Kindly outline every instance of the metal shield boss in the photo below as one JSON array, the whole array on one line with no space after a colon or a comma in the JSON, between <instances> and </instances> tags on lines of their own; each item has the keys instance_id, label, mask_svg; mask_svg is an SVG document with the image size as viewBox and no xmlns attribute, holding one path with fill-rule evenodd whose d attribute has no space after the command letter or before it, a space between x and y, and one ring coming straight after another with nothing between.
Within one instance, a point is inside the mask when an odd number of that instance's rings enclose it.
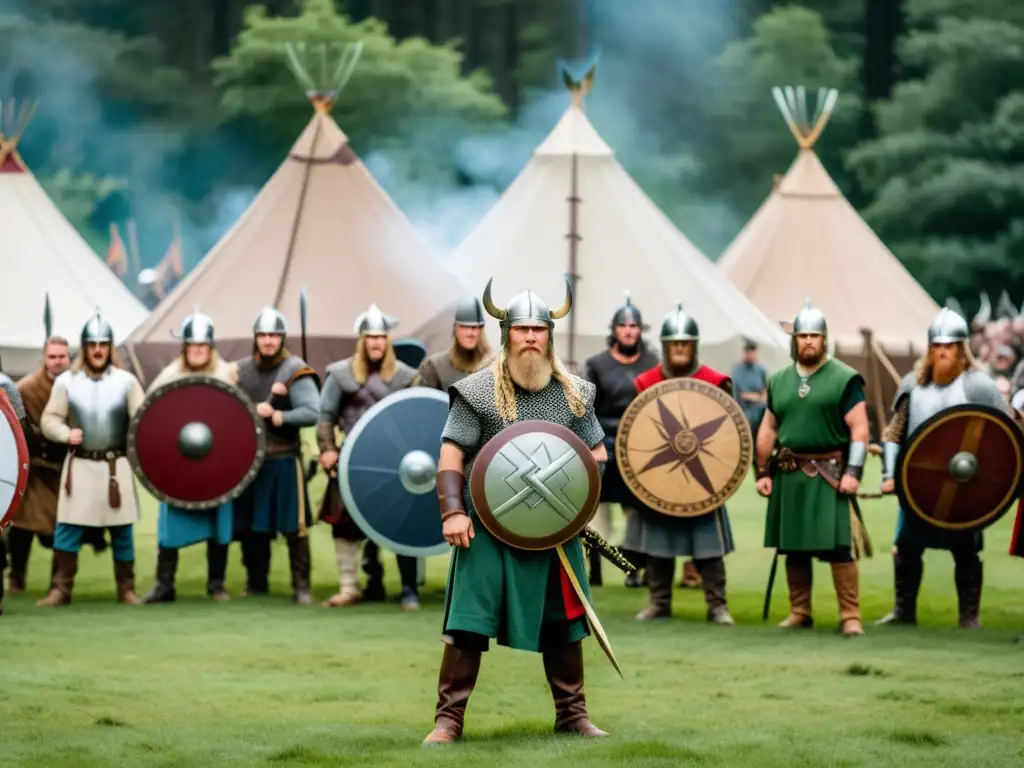
<instances>
[{"instance_id":1,"label":"metal shield boss","mask_svg":"<svg viewBox=\"0 0 1024 768\"><path fill-rule=\"evenodd\" d=\"M29 476L29 453L27 443L19 420L6 396L0 394L0 531L4 530L12 521L23 500Z\"/></svg>"},{"instance_id":2,"label":"metal shield boss","mask_svg":"<svg viewBox=\"0 0 1024 768\"><path fill-rule=\"evenodd\" d=\"M513 423L490 439L477 454L470 478L471 497L478 517L490 533L504 543L520 549L539 550L554 548L580 533L594 515L599 504L601 484L600 468L589 447L571 429L540 419Z\"/></svg>"},{"instance_id":3,"label":"metal shield boss","mask_svg":"<svg viewBox=\"0 0 1024 768\"><path fill-rule=\"evenodd\" d=\"M739 488L752 465L754 444L750 426L738 403L724 389L688 376L663 381L640 393L623 414L616 437L616 456L622 479L642 504L664 514L677 517L694 517L706 514L723 505Z\"/></svg>"},{"instance_id":4,"label":"metal shield boss","mask_svg":"<svg viewBox=\"0 0 1024 768\"><path fill-rule=\"evenodd\" d=\"M148 395L130 423L127 438L127 456L135 476L158 499L181 509L200 510L212 508L235 499L252 483L263 463L265 452L264 420L257 415L254 404L243 391L215 377L197 374L184 377L161 386Z\"/></svg>"},{"instance_id":5,"label":"metal shield boss","mask_svg":"<svg viewBox=\"0 0 1024 768\"><path fill-rule=\"evenodd\" d=\"M903 508L927 523L941 529L967 531L981 530L997 521L1021 494L1024 475L1024 434L1008 415L999 409L983 405L965 404L944 409L921 424L906 440L898 458L895 474L896 493Z\"/></svg>"},{"instance_id":6,"label":"metal shield boss","mask_svg":"<svg viewBox=\"0 0 1024 768\"><path fill-rule=\"evenodd\" d=\"M449 398L445 393L424 386L399 390L379 401L364 414L344 439L338 462L338 484L346 510L366 536L383 548L401 555L423 557L447 553L451 549L444 539L435 487L441 440L448 414Z\"/></svg>"}]
</instances>

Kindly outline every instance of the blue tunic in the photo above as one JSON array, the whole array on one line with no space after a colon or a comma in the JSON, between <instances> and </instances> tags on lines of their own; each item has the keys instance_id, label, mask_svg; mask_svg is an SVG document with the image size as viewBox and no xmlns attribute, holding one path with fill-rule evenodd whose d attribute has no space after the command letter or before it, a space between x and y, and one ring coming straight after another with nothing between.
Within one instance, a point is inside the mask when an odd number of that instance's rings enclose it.
<instances>
[{"instance_id":1,"label":"blue tunic","mask_svg":"<svg viewBox=\"0 0 1024 768\"><path fill-rule=\"evenodd\" d=\"M224 545L230 544L233 532L233 506L231 502L224 503L218 507L200 510L186 510L161 502L159 506L158 525L158 547L169 549L180 549L201 542L211 540Z\"/></svg>"},{"instance_id":2,"label":"blue tunic","mask_svg":"<svg viewBox=\"0 0 1024 768\"><path fill-rule=\"evenodd\" d=\"M247 533L263 534L273 536L277 534L293 535L309 528L313 524L300 461L293 454L274 457L267 457L253 482L234 503L234 538L242 538Z\"/></svg>"}]
</instances>

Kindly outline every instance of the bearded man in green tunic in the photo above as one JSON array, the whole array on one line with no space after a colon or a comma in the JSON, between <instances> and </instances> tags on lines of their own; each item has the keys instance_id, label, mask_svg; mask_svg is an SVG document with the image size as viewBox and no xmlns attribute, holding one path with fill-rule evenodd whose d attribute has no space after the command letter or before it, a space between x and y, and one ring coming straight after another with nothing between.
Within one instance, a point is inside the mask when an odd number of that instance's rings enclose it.
<instances>
[{"instance_id":1,"label":"bearded man in green tunic","mask_svg":"<svg viewBox=\"0 0 1024 768\"><path fill-rule=\"evenodd\" d=\"M494 307L489 282L482 297L486 311L500 321L502 346L496 363L449 386L450 411L443 435L437 475L437 489L445 539L455 547L450 563L442 639L445 643L439 678L434 730L426 737L424 744L448 744L461 738L467 703L476 683L482 656L491 639L510 648L540 653L555 706L555 732L595 737L608 735L590 722L584 693L582 639L589 634L581 599L573 592L575 580L589 601L585 560L578 535L563 544L574 579L565 571L553 550L527 551L500 542L478 520L466 480L482 447L506 427L518 421L543 420L568 428L584 441L603 470L607 458L603 431L594 409L595 385L568 373L554 354L552 335L555 322L571 310L571 290L561 308L553 312L536 294L526 291L513 297L504 311Z\"/></svg>"},{"instance_id":2,"label":"bearded man in green tunic","mask_svg":"<svg viewBox=\"0 0 1024 768\"><path fill-rule=\"evenodd\" d=\"M811 306L809 298L793 324L791 353L795 363L771 374L767 386L767 408L757 436L757 491L769 499L764 544L786 555L786 570L791 610L779 627L812 627L812 557L830 563L839 606L843 635L863 635L859 602L858 566L853 555L856 521L850 500L858 491L870 436L862 376L851 367L827 356L827 324L822 313Z\"/></svg>"}]
</instances>

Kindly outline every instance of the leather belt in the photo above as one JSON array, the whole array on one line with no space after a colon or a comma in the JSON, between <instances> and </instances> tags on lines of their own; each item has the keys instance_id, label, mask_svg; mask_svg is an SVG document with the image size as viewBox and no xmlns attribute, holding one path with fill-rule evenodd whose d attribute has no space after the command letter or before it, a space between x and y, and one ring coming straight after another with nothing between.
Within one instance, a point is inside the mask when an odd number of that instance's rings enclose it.
<instances>
[{"instance_id":1,"label":"leather belt","mask_svg":"<svg viewBox=\"0 0 1024 768\"><path fill-rule=\"evenodd\" d=\"M108 504L113 509L119 509L121 505L121 496L116 474L116 463L118 459L126 456L126 451L121 448L117 448L99 451L88 450L77 447L70 447L69 456L73 459L80 459L92 461L106 461L108 465L109 476L108 487ZM72 469L74 462L69 460L65 482L65 491L69 497L72 492Z\"/></svg>"},{"instance_id":2,"label":"leather belt","mask_svg":"<svg viewBox=\"0 0 1024 768\"><path fill-rule=\"evenodd\" d=\"M834 489L838 490L844 468L844 454L841 450L816 453L798 453L784 447L778 450L774 460L775 469L780 472L789 472L802 471L809 477L821 476Z\"/></svg>"}]
</instances>

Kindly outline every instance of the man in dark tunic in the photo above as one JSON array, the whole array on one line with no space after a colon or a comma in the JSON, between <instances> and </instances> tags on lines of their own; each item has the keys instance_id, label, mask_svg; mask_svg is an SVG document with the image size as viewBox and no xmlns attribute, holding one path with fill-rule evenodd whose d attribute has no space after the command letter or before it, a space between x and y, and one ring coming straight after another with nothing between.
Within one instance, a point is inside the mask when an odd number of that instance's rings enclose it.
<instances>
[{"instance_id":1,"label":"man in dark tunic","mask_svg":"<svg viewBox=\"0 0 1024 768\"><path fill-rule=\"evenodd\" d=\"M981 371L973 370L974 360L968 349L969 328L965 319L948 308L943 308L928 329L928 351L902 381L894 403L894 417L883 436L884 446L883 493L892 493L895 488L894 476L898 454L906 439L928 418L950 407L971 403L997 408L1009 414L1010 410L992 378ZM984 544L982 531L941 530L900 507L895 538L894 569L895 604L892 611L876 623L916 624L918 595L923 574L923 556L926 549L946 550L952 554L955 566L954 577L959 602L959 626L966 628L980 628L979 616L984 566L979 556Z\"/></svg>"},{"instance_id":2,"label":"man in dark tunic","mask_svg":"<svg viewBox=\"0 0 1024 768\"><path fill-rule=\"evenodd\" d=\"M752 434L757 435L764 414L767 395L767 372L757 359L757 343L748 339L744 345L742 360L733 367L731 376L735 390L735 395L750 425ZM753 463L756 469L756 455Z\"/></svg>"},{"instance_id":3,"label":"man in dark tunic","mask_svg":"<svg viewBox=\"0 0 1024 768\"><path fill-rule=\"evenodd\" d=\"M838 600L843 635L863 635L859 601L858 566L854 557L854 537L859 524L849 499L857 493L867 453L869 434L863 379L853 368L827 355L827 325L822 313L811 306L809 298L793 323L791 355L795 363L769 375L767 408L757 438L757 491L768 499L765 545L785 555L791 614L778 626L789 628L812 626L812 556L829 563ZM777 444L777 456L771 458Z\"/></svg>"},{"instance_id":4,"label":"man in dark tunic","mask_svg":"<svg viewBox=\"0 0 1024 768\"><path fill-rule=\"evenodd\" d=\"M268 306L260 312L253 325L254 341L253 355L237 362L238 386L250 396L266 425L265 461L253 482L234 503L234 538L241 541L247 583L243 595L268 594L271 542L279 533L287 540L294 601L302 605L311 604L310 585L310 554L308 532L312 522L301 463L300 428L316 424L319 407L319 397L315 371L285 348L287 324L283 314Z\"/></svg>"},{"instance_id":5,"label":"man in dark tunic","mask_svg":"<svg viewBox=\"0 0 1024 768\"><path fill-rule=\"evenodd\" d=\"M676 556L691 557L701 577L707 609L707 621L731 626L734 622L727 608L725 556L734 550L730 520L725 506L694 518L671 517L638 503L638 514L629 516L624 544L627 549L643 552L646 560L651 602L635 617L641 621L671 617L672 587ZM731 394L733 385L726 375L702 363L699 358L700 331L696 319L684 312L681 303L663 319L660 336L663 347L663 361L638 376L633 383L637 394L663 381L678 377L692 377L716 386Z\"/></svg>"},{"instance_id":6,"label":"man in dark tunic","mask_svg":"<svg viewBox=\"0 0 1024 768\"><path fill-rule=\"evenodd\" d=\"M428 357L420 365L415 385L430 387L445 392L457 382L493 363L494 357L484 329L485 321L483 308L478 297L468 296L457 305L454 318L452 343L449 349Z\"/></svg>"},{"instance_id":7,"label":"man in dark tunic","mask_svg":"<svg viewBox=\"0 0 1024 768\"><path fill-rule=\"evenodd\" d=\"M649 327L644 324L641 312L632 302L627 292L625 303L615 311L611 319L608 349L586 360L583 376L595 386L595 411L605 433L604 443L609 456L608 464L602 480L601 507L590 525L607 539L611 534L611 504L621 504L626 515L636 514L634 508L636 500L621 478L615 458L615 440L621 416L635 396L634 379L641 373L658 364L658 358L647 347L642 335ZM638 552L622 550L623 555L639 570L627 577L627 586L640 586L639 569L644 566L644 556ZM601 555L592 549L589 554L590 584L596 586L602 584Z\"/></svg>"},{"instance_id":8,"label":"man in dark tunic","mask_svg":"<svg viewBox=\"0 0 1024 768\"><path fill-rule=\"evenodd\" d=\"M317 436L321 465L329 474L339 461L340 449L335 433L335 426L344 434L349 433L368 410L389 395L411 385L417 372L397 359L389 334L398 321L387 316L374 304L356 320L355 328L360 337L353 357L332 364L328 368L320 403ZM360 545L367 537L345 509L337 479L331 479L326 492L320 518L331 523L339 575L339 591L324 604L329 607L347 606L363 600L384 600L383 572L377 544L369 539L363 545L363 567L369 578L366 594L359 587L357 573ZM417 561L414 557L396 555L402 586L401 606L405 611L419 609Z\"/></svg>"},{"instance_id":9,"label":"man in dark tunic","mask_svg":"<svg viewBox=\"0 0 1024 768\"><path fill-rule=\"evenodd\" d=\"M607 461L602 429L594 411L594 386L566 372L554 353L552 337L554 321L567 315L571 307L571 291L562 307L554 312L536 295L527 291L513 297L504 311L493 305L489 281L482 300L487 312L501 321L502 345L497 365L464 378L450 389L451 407L443 435L436 479L445 539L455 547L450 566L442 638L445 644L439 678L434 730L426 737L424 744L449 744L461 738L467 702L476 684L483 654L492 638L509 647L540 653L555 706L555 732L595 737L608 735L590 723L584 691L582 639L589 634L583 606L553 550L529 551L507 546L474 521L476 514L467 482L480 449L504 428L521 420L543 420L559 424L577 433L600 463ZM577 535L563 545L576 581L589 600L582 546Z\"/></svg>"}]
</instances>

